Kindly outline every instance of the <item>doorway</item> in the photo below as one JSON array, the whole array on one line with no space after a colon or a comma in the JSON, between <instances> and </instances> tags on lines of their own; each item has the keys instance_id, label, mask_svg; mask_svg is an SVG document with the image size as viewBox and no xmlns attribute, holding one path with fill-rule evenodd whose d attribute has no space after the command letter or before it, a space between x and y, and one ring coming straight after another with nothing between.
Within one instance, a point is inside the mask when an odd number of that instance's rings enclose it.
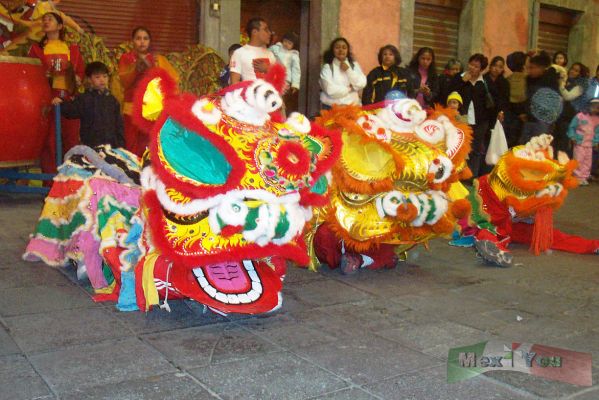
<instances>
[{"instance_id":1,"label":"doorway","mask_svg":"<svg viewBox=\"0 0 599 400\"><path fill-rule=\"evenodd\" d=\"M301 70L302 74L299 95L299 112L309 115L315 115L319 107L318 100L318 78L320 66L320 24L313 23L320 20L320 1L300 0L241 0L240 19L240 36L245 33L245 26L252 17L262 17L267 21L273 33L273 43L280 41L283 35L291 30L299 35L299 46ZM313 94L316 89L316 95Z\"/></svg>"}]
</instances>

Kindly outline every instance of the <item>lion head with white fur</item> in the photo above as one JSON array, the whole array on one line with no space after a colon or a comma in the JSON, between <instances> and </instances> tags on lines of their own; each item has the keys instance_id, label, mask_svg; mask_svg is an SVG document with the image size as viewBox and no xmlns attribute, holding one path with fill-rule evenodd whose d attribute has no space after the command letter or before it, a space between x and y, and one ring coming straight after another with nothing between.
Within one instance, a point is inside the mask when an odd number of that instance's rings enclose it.
<instances>
[{"instance_id":1,"label":"lion head with white fur","mask_svg":"<svg viewBox=\"0 0 599 400\"><path fill-rule=\"evenodd\" d=\"M325 203L328 185L325 175L338 156L341 144L339 134L314 125L303 115L294 112L285 121L277 114L282 102L280 92L284 83L284 68L278 65L273 67L265 79L239 83L213 95L197 98L189 94L177 95L173 81L161 70L149 71L145 80L140 83L134 104L134 112L140 125L150 132L151 142L142 173L144 230L148 253L160 254L154 270L154 278L168 283L180 295L191 298L221 313L261 313L271 311L280 306L282 283L288 260L307 265L308 257L302 234L305 223L312 217L311 206ZM171 265L166 271L158 265Z\"/></svg>"},{"instance_id":2,"label":"lion head with white fur","mask_svg":"<svg viewBox=\"0 0 599 400\"><path fill-rule=\"evenodd\" d=\"M333 178L331 192L331 201L322 219L342 238L348 248L358 251L374 248L380 243L399 245L406 249L440 235L448 234L452 231L456 220L469 213L469 206L465 200L451 201L447 194L450 185L460 178L470 146L470 127L459 124L449 110L439 109L428 115L414 99L400 99L362 108L353 106L335 107L329 111L323 111L317 122L327 128L342 129L343 147L340 159L333 168Z\"/></svg>"}]
</instances>

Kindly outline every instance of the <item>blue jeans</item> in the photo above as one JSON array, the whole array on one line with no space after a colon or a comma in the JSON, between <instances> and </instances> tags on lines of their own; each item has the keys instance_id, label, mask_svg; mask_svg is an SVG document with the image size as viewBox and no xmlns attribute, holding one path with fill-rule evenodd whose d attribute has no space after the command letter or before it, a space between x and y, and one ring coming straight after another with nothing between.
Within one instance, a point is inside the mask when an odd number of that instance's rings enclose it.
<instances>
[{"instance_id":1,"label":"blue jeans","mask_svg":"<svg viewBox=\"0 0 599 400\"><path fill-rule=\"evenodd\" d=\"M468 165L472 173L474 178L478 177L487 173L491 170L490 169L485 162L486 150L488 146L490 137L489 132L489 121L484 121L471 126L473 133L473 139L468 161Z\"/></svg>"}]
</instances>

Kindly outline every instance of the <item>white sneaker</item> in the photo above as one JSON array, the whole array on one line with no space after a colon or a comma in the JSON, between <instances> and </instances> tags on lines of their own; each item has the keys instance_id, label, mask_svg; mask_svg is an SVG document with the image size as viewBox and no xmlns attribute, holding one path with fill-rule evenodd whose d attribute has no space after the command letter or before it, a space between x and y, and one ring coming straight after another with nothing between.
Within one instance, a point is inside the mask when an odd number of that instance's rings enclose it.
<instances>
[{"instance_id":1,"label":"white sneaker","mask_svg":"<svg viewBox=\"0 0 599 400\"><path fill-rule=\"evenodd\" d=\"M582 186L588 186L589 184L589 183L586 179L583 179L579 180L579 185Z\"/></svg>"}]
</instances>

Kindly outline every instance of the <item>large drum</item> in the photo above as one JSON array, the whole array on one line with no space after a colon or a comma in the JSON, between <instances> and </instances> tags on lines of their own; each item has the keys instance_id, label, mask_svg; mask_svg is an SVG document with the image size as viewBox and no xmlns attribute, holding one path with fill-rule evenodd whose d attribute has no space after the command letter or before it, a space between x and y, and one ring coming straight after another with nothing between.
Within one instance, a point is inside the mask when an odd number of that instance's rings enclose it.
<instances>
[{"instance_id":1,"label":"large drum","mask_svg":"<svg viewBox=\"0 0 599 400\"><path fill-rule=\"evenodd\" d=\"M16 57L0 55L0 168L28 165L34 164L39 157L48 132L51 92L45 73L40 60L33 58Z\"/></svg>"}]
</instances>

